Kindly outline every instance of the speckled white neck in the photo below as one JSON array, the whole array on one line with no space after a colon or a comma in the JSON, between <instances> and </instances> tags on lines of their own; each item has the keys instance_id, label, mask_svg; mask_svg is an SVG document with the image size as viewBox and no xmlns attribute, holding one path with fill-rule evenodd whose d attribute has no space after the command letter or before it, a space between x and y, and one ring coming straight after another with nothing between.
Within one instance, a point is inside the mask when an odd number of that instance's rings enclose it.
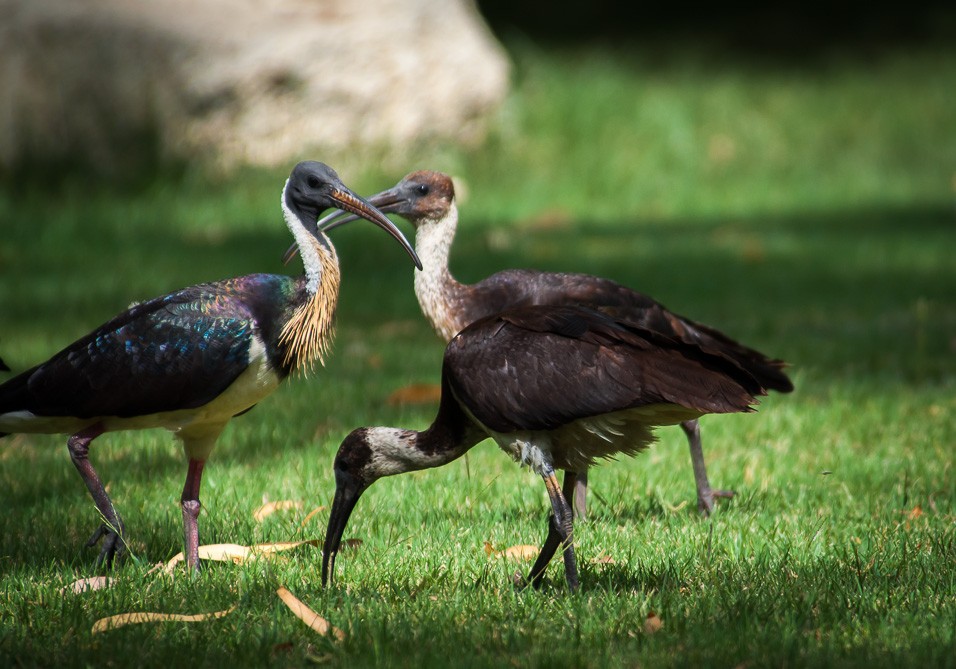
<instances>
[{"instance_id":1,"label":"speckled white neck","mask_svg":"<svg viewBox=\"0 0 956 669\"><path fill-rule=\"evenodd\" d=\"M416 446L423 433L410 430L387 427L369 427L367 431L367 443L372 451L370 466L370 472L377 478L442 466L459 457L470 448L471 444L464 442L457 444L442 444L437 448L430 448L427 453Z\"/></svg>"},{"instance_id":2,"label":"speckled white neck","mask_svg":"<svg viewBox=\"0 0 956 669\"><path fill-rule=\"evenodd\" d=\"M416 271L414 277L414 289L422 311L435 330L447 342L467 324L458 322L453 309L454 299L461 289L461 284L454 279L449 270L450 251L457 227L458 215L456 204L452 202L446 215L442 218L424 220L416 229L416 250L422 262L423 270Z\"/></svg>"}]
</instances>

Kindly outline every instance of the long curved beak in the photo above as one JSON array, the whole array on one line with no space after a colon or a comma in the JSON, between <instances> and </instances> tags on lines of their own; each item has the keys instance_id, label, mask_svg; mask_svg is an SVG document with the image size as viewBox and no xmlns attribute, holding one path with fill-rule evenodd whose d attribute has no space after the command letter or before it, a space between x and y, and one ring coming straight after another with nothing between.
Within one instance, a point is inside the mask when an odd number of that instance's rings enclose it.
<instances>
[{"instance_id":1,"label":"long curved beak","mask_svg":"<svg viewBox=\"0 0 956 669\"><path fill-rule=\"evenodd\" d=\"M336 489L323 549L322 582L323 587L332 582L334 570L335 559L340 546L344 531L351 514L358 500L367 487L349 474L340 470L336 470Z\"/></svg>"},{"instance_id":2,"label":"long curved beak","mask_svg":"<svg viewBox=\"0 0 956 669\"><path fill-rule=\"evenodd\" d=\"M334 188L331 193L331 198L335 203L338 209L354 215L356 219L360 217L370 221L383 229L399 242L409 255L418 269L422 270L422 264L413 247L397 227L377 208L367 200L344 188ZM320 232L326 231L319 227Z\"/></svg>"},{"instance_id":3,"label":"long curved beak","mask_svg":"<svg viewBox=\"0 0 956 669\"><path fill-rule=\"evenodd\" d=\"M394 213L399 211L406 200L397 188L390 188L368 198L368 202L378 210L384 213ZM358 219L356 215L347 215L342 212L334 212L319 220L317 224L319 230L326 232Z\"/></svg>"},{"instance_id":4,"label":"long curved beak","mask_svg":"<svg viewBox=\"0 0 956 669\"><path fill-rule=\"evenodd\" d=\"M347 223L357 220L357 216L340 211L335 211L320 219L317 223L318 229L326 233Z\"/></svg>"},{"instance_id":5,"label":"long curved beak","mask_svg":"<svg viewBox=\"0 0 956 669\"><path fill-rule=\"evenodd\" d=\"M348 223L367 217L343 206L340 210L331 212L317 221L317 230L327 234L332 230ZM404 200L395 188L391 188L372 196L367 200L362 200L380 213L391 213L399 209ZM402 234L388 221L392 228L388 231L399 239L411 255L419 270L423 268L413 249ZM288 264L298 253L298 245L292 244L282 257L283 264ZM381 224L375 219L376 224Z\"/></svg>"}]
</instances>

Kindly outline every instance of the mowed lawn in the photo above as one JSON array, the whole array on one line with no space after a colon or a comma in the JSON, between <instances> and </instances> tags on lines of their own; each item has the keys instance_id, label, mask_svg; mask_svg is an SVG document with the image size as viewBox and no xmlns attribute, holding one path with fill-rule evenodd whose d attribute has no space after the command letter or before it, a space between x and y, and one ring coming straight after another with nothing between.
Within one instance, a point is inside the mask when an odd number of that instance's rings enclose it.
<instances>
[{"instance_id":1,"label":"mowed lawn","mask_svg":"<svg viewBox=\"0 0 956 669\"><path fill-rule=\"evenodd\" d=\"M756 414L706 417L700 422L712 484L738 491L708 520L697 513L687 444L678 428L661 429L659 443L639 457L610 463L592 472L591 517L575 527L582 591L568 596L561 567L553 563L541 591L517 591L511 577L531 564L507 558L505 549L542 542L548 505L542 483L487 442L445 468L381 480L364 495L351 519L333 588L320 587L321 548L310 545L240 564L208 562L200 578L154 571L183 548L179 499L186 468L179 445L164 431L104 435L90 453L127 525L133 554L103 590L74 594L63 587L100 573L85 542L99 519L68 457L65 436L13 436L0 441L0 657L5 665L280 666L956 666L956 111L956 54L914 52L822 62L805 69L678 58L663 64L645 54L589 50L563 55L517 45L515 87L486 144L472 151L429 145L406 157L324 157L361 193L380 191L414 168L444 169L460 178L462 219L451 268L465 282L513 266L600 273L649 293L673 309L791 362L796 392L764 398ZM0 193L0 357L17 372L39 362L130 304L189 284L252 272L297 272L279 261L290 240L277 199L289 168L213 177L195 168L123 187L88 179L10 180ZM438 381L442 347L417 310L409 261L385 234L359 223L333 233L344 271L334 352L325 369L291 382L227 428L202 480L201 543L249 544L323 539L334 487L331 463L340 440L357 425L426 426L435 412L434 400L397 401L395 392ZM137 624L93 634L95 621L125 612L220 613L220 619ZM344 633L344 639L320 636L292 614L275 593L282 585ZM260 520L253 513L269 500L295 503Z\"/></svg>"}]
</instances>

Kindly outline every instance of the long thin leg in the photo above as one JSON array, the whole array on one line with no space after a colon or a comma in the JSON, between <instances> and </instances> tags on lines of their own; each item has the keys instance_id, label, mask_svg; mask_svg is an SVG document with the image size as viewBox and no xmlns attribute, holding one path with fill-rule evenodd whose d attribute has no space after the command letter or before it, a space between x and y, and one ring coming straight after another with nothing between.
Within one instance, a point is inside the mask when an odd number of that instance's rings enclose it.
<instances>
[{"instance_id":1,"label":"long thin leg","mask_svg":"<svg viewBox=\"0 0 956 669\"><path fill-rule=\"evenodd\" d=\"M732 498L735 493L729 490L715 490L711 489L706 470L706 466L703 455L699 424L696 420L685 421L680 424L688 439L697 490L699 512L708 515L713 511L715 498Z\"/></svg>"},{"instance_id":2,"label":"long thin leg","mask_svg":"<svg viewBox=\"0 0 956 669\"><path fill-rule=\"evenodd\" d=\"M102 537L103 543L100 554L97 559L97 567L104 564L109 568L126 552L125 535L125 527L93 466L88 459L89 446L91 442L105 431L101 423L97 423L82 430L71 436L68 441L68 447L72 461L87 487L103 521L88 541L87 546L93 547Z\"/></svg>"},{"instance_id":3,"label":"long thin leg","mask_svg":"<svg viewBox=\"0 0 956 669\"><path fill-rule=\"evenodd\" d=\"M548 564L559 546L563 544L563 554L566 579L572 592L576 591L578 584L576 564L573 546L573 514L566 499L573 494L577 477L575 472L565 471L563 490L559 489L557 479L553 471L543 475L553 509L548 520L548 533L539 555L531 569L528 580L535 587L539 587L541 579Z\"/></svg>"},{"instance_id":4,"label":"long thin leg","mask_svg":"<svg viewBox=\"0 0 956 669\"><path fill-rule=\"evenodd\" d=\"M556 522L553 510L548 516L547 526L548 530L546 538L541 550L530 572L528 580L535 588L539 587L545 570L561 542L562 537ZM563 486L563 491L566 500L576 489L576 473L566 471Z\"/></svg>"},{"instance_id":5,"label":"long thin leg","mask_svg":"<svg viewBox=\"0 0 956 669\"><path fill-rule=\"evenodd\" d=\"M201 504L199 496L204 460L189 459L187 475L181 499L181 503L184 528L185 556L188 567L196 573L199 569L199 552L198 517L201 510Z\"/></svg>"},{"instance_id":6,"label":"long thin leg","mask_svg":"<svg viewBox=\"0 0 956 669\"><path fill-rule=\"evenodd\" d=\"M578 473L572 496L566 496L569 500L573 499L574 513L575 517L582 520L587 518L587 500L586 502L588 479L588 471L586 468Z\"/></svg>"}]
</instances>

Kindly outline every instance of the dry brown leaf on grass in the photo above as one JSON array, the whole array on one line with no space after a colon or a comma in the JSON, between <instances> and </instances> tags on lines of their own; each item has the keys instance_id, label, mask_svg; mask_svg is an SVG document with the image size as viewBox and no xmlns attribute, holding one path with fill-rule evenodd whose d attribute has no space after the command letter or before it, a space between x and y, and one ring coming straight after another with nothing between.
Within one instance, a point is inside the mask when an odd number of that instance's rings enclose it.
<instances>
[{"instance_id":1,"label":"dry brown leaf on grass","mask_svg":"<svg viewBox=\"0 0 956 669\"><path fill-rule=\"evenodd\" d=\"M340 550L346 549L350 550L354 550L360 547L364 543L363 540L355 538L350 538L341 542Z\"/></svg>"},{"instance_id":2,"label":"dry brown leaf on grass","mask_svg":"<svg viewBox=\"0 0 956 669\"><path fill-rule=\"evenodd\" d=\"M199 560L222 561L231 561L238 565L249 559L292 549L305 544L316 546L320 544L320 540L301 540L303 541L267 543L245 546L234 544L218 544L199 546ZM167 574L172 573L176 566L185 559L182 552L175 556L165 565L164 570Z\"/></svg>"},{"instance_id":3,"label":"dry brown leaf on grass","mask_svg":"<svg viewBox=\"0 0 956 669\"><path fill-rule=\"evenodd\" d=\"M299 546L304 545L319 546L323 541L316 539L311 540L303 540L291 542L280 542L256 544L250 547L250 552L252 556L261 555L268 555L293 549Z\"/></svg>"},{"instance_id":4,"label":"dry brown leaf on grass","mask_svg":"<svg viewBox=\"0 0 956 669\"><path fill-rule=\"evenodd\" d=\"M96 576L77 580L63 587L59 591L60 595L69 592L76 594L80 594L84 592L109 588L113 585L114 579L104 576Z\"/></svg>"},{"instance_id":5,"label":"dry brown leaf on grass","mask_svg":"<svg viewBox=\"0 0 956 669\"><path fill-rule=\"evenodd\" d=\"M321 635L325 636L331 633L334 638L340 641L345 638L345 633L340 629L333 626L325 619L310 608L284 587L279 587L277 591L278 596L295 615L307 625Z\"/></svg>"},{"instance_id":6,"label":"dry brown leaf on grass","mask_svg":"<svg viewBox=\"0 0 956 669\"><path fill-rule=\"evenodd\" d=\"M239 564L249 556L249 548L245 546L234 544L214 544L210 545L199 546L199 557L201 560L222 561L232 561ZM172 573L176 566L185 560L184 552L180 552L165 564L164 570L167 574Z\"/></svg>"},{"instance_id":7,"label":"dry brown leaf on grass","mask_svg":"<svg viewBox=\"0 0 956 669\"><path fill-rule=\"evenodd\" d=\"M441 386L437 384L414 383L398 389L392 392L387 399L388 405L424 404L431 403L439 403L441 396Z\"/></svg>"},{"instance_id":8,"label":"dry brown leaf on grass","mask_svg":"<svg viewBox=\"0 0 956 669\"><path fill-rule=\"evenodd\" d=\"M104 632L128 625L152 622L201 622L207 620L220 618L234 611L237 607L233 606L228 609L221 611L202 614L178 614L143 612L136 612L120 614L97 620L92 627L92 634Z\"/></svg>"},{"instance_id":9,"label":"dry brown leaf on grass","mask_svg":"<svg viewBox=\"0 0 956 669\"><path fill-rule=\"evenodd\" d=\"M162 562L156 562L146 573L147 576L151 575L155 573L164 571L166 567L166 563Z\"/></svg>"},{"instance_id":10,"label":"dry brown leaf on grass","mask_svg":"<svg viewBox=\"0 0 956 669\"><path fill-rule=\"evenodd\" d=\"M663 628L663 621L657 616L655 612L650 611L644 621L643 626L643 630L645 634L650 635L654 634Z\"/></svg>"},{"instance_id":11,"label":"dry brown leaf on grass","mask_svg":"<svg viewBox=\"0 0 956 669\"><path fill-rule=\"evenodd\" d=\"M300 524L300 528L304 527L314 516L328 508L324 505L321 505L308 513L305 517Z\"/></svg>"},{"instance_id":12,"label":"dry brown leaf on grass","mask_svg":"<svg viewBox=\"0 0 956 669\"><path fill-rule=\"evenodd\" d=\"M538 546L528 545L515 545L507 548L499 554L507 559L526 561L536 557L539 551Z\"/></svg>"},{"instance_id":13,"label":"dry brown leaf on grass","mask_svg":"<svg viewBox=\"0 0 956 669\"><path fill-rule=\"evenodd\" d=\"M486 555L513 560L522 561L527 561L536 557L539 551L538 547L530 545L516 545L508 547L502 550L495 550L491 542L484 542L484 550Z\"/></svg>"},{"instance_id":14,"label":"dry brown leaf on grass","mask_svg":"<svg viewBox=\"0 0 956 669\"><path fill-rule=\"evenodd\" d=\"M304 505L303 502L295 500L279 500L265 503L254 511L253 516L256 522L261 522L267 517L278 511L303 509Z\"/></svg>"},{"instance_id":15,"label":"dry brown leaf on grass","mask_svg":"<svg viewBox=\"0 0 956 669\"><path fill-rule=\"evenodd\" d=\"M574 218L573 214L567 209L559 207L542 210L527 218L518 221L516 226L534 232L542 232L555 231L569 228L573 222Z\"/></svg>"}]
</instances>

